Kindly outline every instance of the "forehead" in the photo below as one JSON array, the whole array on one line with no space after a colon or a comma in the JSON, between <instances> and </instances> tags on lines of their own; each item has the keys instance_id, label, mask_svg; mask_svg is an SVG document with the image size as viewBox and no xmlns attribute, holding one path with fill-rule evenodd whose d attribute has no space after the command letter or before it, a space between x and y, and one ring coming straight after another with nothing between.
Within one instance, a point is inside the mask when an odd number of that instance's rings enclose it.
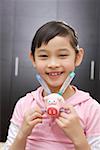
<instances>
[{"instance_id":1,"label":"forehead","mask_svg":"<svg viewBox=\"0 0 100 150\"><path fill-rule=\"evenodd\" d=\"M59 46L63 46L64 45L65 46L69 44L70 44L70 38L68 37L63 37L57 36L55 37L48 42L48 46L55 46L55 47Z\"/></svg>"},{"instance_id":2,"label":"forehead","mask_svg":"<svg viewBox=\"0 0 100 150\"><path fill-rule=\"evenodd\" d=\"M41 51L42 49L42 51L46 49L47 50L54 50L67 49L73 49L70 43L70 37L69 36L65 37L57 36L52 39L46 44L43 43L41 46L42 47L37 48L37 51Z\"/></svg>"}]
</instances>

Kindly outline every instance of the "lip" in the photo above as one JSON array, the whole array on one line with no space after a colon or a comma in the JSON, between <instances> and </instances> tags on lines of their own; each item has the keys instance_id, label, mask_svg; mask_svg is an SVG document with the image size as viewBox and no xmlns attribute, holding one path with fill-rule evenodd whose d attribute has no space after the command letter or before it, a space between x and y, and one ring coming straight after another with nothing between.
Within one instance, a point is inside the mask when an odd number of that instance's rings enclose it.
<instances>
[{"instance_id":1,"label":"lip","mask_svg":"<svg viewBox=\"0 0 100 150\"><path fill-rule=\"evenodd\" d=\"M54 71L56 72L48 72L47 74L48 76L53 78L61 76L63 72L58 72Z\"/></svg>"}]
</instances>

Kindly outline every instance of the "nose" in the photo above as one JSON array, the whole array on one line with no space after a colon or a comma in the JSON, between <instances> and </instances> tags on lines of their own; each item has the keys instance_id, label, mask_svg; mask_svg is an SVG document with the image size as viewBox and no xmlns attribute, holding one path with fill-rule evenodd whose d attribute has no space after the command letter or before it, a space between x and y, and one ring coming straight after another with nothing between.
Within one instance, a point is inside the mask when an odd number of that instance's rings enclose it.
<instances>
[{"instance_id":1,"label":"nose","mask_svg":"<svg viewBox=\"0 0 100 150\"><path fill-rule=\"evenodd\" d=\"M60 62L55 58L51 58L48 63L48 67L51 68L58 68L60 66Z\"/></svg>"}]
</instances>

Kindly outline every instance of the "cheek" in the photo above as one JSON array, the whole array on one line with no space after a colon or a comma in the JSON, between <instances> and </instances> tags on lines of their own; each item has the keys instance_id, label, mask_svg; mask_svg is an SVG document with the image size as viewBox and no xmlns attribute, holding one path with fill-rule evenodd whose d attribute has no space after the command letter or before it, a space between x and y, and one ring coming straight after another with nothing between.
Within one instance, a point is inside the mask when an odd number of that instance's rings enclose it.
<instances>
[{"instance_id":1,"label":"cheek","mask_svg":"<svg viewBox=\"0 0 100 150\"><path fill-rule=\"evenodd\" d=\"M73 60L67 60L64 64L65 69L70 70L68 71L73 71L75 68L75 60L71 59Z\"/></svg>"},{"instance_id":2,"label":"cheek","mask_svg":"<svg viewBox=\"0 0 100 150\"><path fill-rule=\"evenodd\" d=\"M44 67L43 63L39 63L35 65L37 66L35 67L38 72L38 73L42 74L44 72L45 68L45 65Z\"/></svg>"}]
</instances>

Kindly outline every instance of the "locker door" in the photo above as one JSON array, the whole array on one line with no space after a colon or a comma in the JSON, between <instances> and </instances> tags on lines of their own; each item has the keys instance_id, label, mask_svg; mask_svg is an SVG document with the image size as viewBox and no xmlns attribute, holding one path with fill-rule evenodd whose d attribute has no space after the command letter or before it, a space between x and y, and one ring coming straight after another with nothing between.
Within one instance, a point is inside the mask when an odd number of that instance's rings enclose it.
<instances>
[{"instance_id":1,"label":"locker door","mask_svg":"<svg viewBox=\"0 0 100 150\"><path fill-rule=\"evenodd\" d=\"M7 1L2 1L2 4L0 0L0 68L1 66L0 73L1 80L0 87L1 85L0 96L0 103L1 109L0 114L1 122L0 120L1 125L0 132L0 141L5 141L7 133L7 129L9 124L10 116L9 108L10 108L10 91L11 77L12 63L12 59L13 53L12 55L13 47L13 34L14 10L14 6L15 2L11 0Z\"/></svg>"},{"instance_id":2,"label":"locker door","mask_svg":"<svg viewBox=\"0 0 100 150\"><path fill-rule=\"evenodd\" d=\"M86 0L82 1L78 0L59 0L58 3L58 11L57 17L59 20L63 20L76 29L77 34L78 32L79 38L79 46L84 48L85 50L85 54L83 62L76 70L76 77L73 83L81 89L89 92L95 99L96 97L96 82L97 78L96 69L97 69L96 64L97 58L98 40L98 23L96 10L96 6L97 4L95 0Z\"/></svg>"},{"instance_id":3,"label":"locker door","mask_svg":"<svg viewBox=\"0 0 100 150\"><path fill-rule=\"evenodd\" d=\"M30 51L31 46L31 42L34 35L36 31L41 25L50 20L55 20L56 18L57 8L56 10L57 5L57 1L56 0L50 1L52 0L34 1L24 1L22 0L18 1L16 0L15 11L14 33L14 37L13 58L12 73L11 92L10 101L10 105L11 113L13 109L15 104L19 98L25 95L26 93L35 89L39 86L38 82L36 80L35 76L35 72L32 65L31 61L28 56Z\"/></svg>"}]
</instances>

